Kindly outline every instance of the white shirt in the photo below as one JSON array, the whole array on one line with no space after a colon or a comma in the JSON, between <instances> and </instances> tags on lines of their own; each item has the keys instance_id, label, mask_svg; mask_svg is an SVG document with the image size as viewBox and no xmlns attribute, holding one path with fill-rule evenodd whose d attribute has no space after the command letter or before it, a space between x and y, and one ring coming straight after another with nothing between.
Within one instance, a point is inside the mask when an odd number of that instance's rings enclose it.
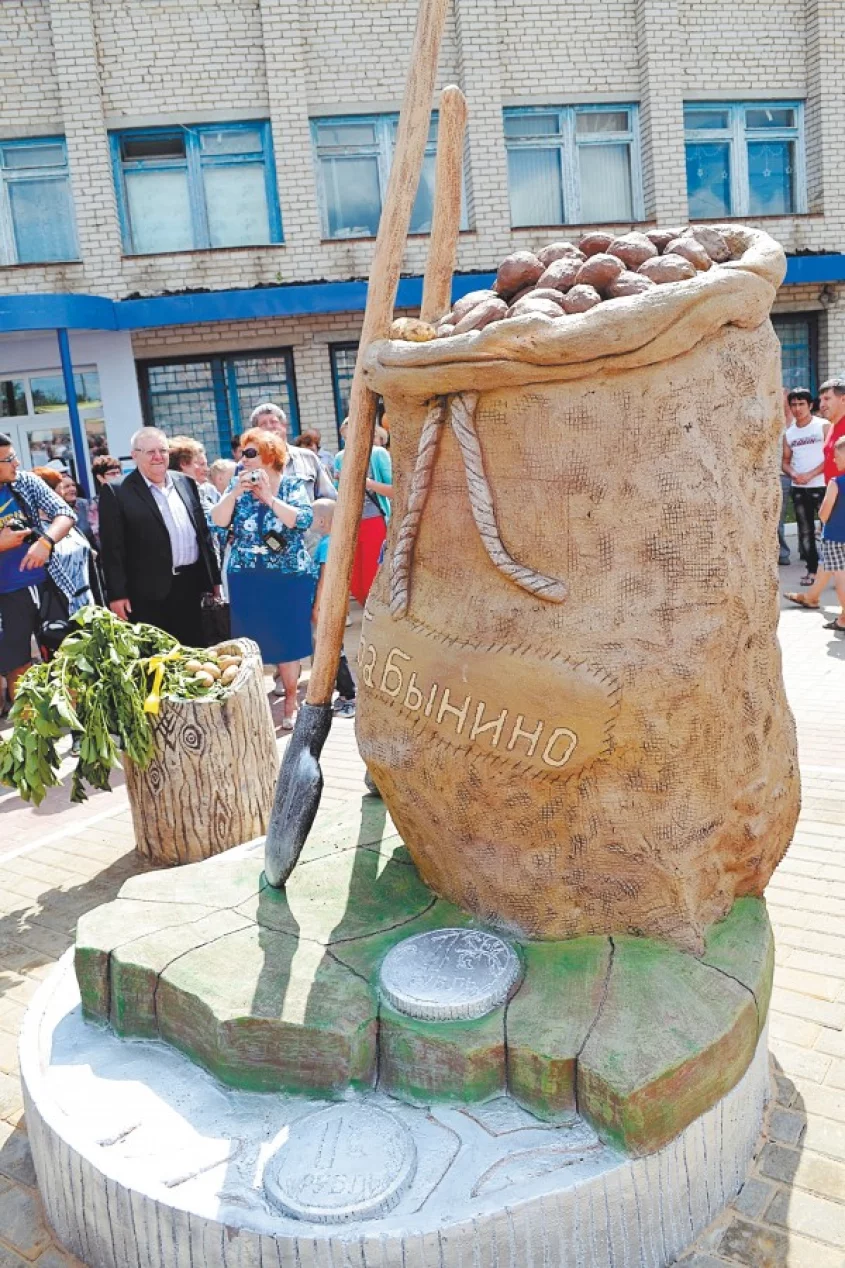
<instances>
[{"instance_id":1,"label":"white shirt","mask_svg":"<svg viewBox=\"0 0 845 1268\"><path fill-rule=\"evenodd\" d=\"M811 420L800 428L796 423L786 429L785 437L792 453L791 465L795 473L803 475L823 463L824 427L823 419L811 415ZM793 487L807 487L812 488L825 486L824 472L812 478L806 485L796 485L793 480Z\"/></svg>"},{"instance_id":2,"label":"white shirt","mask_svg":"<svg viewBox=\"0 0 845 1268\"><path fill-rule=\"evenodd\" d=\"M174 570L195 563L199 557L199 548L195 530L187 507L180 494L169 471L164 486L156 485L144 476L145 481L160 511L170 538Z\"/></svg>"}]
</instances>

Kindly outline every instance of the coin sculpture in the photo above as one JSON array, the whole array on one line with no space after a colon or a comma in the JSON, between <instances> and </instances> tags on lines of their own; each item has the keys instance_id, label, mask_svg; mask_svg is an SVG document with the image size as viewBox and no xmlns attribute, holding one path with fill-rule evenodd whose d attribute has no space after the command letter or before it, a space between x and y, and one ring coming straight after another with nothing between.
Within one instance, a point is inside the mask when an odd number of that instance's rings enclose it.
<instances>
[{"instance_id":1,"label":"coin sculpture","mask_svg":"<svg viewBox=\"0 0 845 1268\"><path fill-rule=\"evenodd\" d=\"M382 966L380 981L382 995L396 1010L415 1018L425 1020L466 1020L482 1017L505 1001L520 975L520 962L512 948L498 936L479 930L448 928L423 933L406 939L389 952Z\"/></svg>"},{"instance_id":2,"label":"coin sculpture","mask_svg":"<svg viewBox=\"0 0 845 1268\"><path fill-rule=\"evenodd\" d=\"M395 1207L413 1180L416 1168L416 1147L408 1129L392 1115L369 1104L336 1105L295 1122L284 1145L268 1162L264 1175L264 1187L270 1201L288 1216L320 1223L340 1223L383 1216Z\"/></svg>"}]
</instances>

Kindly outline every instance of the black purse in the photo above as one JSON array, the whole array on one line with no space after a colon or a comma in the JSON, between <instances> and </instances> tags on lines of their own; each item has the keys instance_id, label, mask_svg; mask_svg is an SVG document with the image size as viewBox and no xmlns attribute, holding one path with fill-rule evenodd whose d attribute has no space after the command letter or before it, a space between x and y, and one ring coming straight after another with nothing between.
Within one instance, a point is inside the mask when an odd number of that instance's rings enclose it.
<instances>
[{"instance_id":1,"label":"black purse","mask_svg":"<svg viewBox=\"0 0 845 1268\"><path fill-rule=\"evenodd\" d=\"M205 647L228 641L231 637L230 605L227 601L212 594L203 594L201 602L201 620L202 642Z\"/></svg>"}]
</instances>

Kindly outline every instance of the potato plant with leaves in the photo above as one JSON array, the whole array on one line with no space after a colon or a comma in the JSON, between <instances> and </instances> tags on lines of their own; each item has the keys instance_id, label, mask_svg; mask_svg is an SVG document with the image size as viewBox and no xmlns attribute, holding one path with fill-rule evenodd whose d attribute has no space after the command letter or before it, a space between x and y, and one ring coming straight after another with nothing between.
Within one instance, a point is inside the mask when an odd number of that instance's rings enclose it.
<instances>
[{"instance_id":1,"label":"potato plant with leaves","mask_svg":"<svg viewBox=\"0 0 845 1268\"><path fill-rule=\"evenodd\" d=\"M167 633L151 625L123 623L105 608L87 607L74 616L75 630L66 637L51 662L33 665L19 681L10 717L13 728L8 738L0 741L0 783L15 788L24 799L39 804L49 787L60 783L58 741L69 731L79 736L79 754L71 785L71 801L86 800L85 785L108 791L111 774L123 752L143 770L153 758L154 746L152 722L162 699L183 700L225 697L240 668L240 654L219 655L206 649L185 648Z\"/></svg>"}]
</instances>

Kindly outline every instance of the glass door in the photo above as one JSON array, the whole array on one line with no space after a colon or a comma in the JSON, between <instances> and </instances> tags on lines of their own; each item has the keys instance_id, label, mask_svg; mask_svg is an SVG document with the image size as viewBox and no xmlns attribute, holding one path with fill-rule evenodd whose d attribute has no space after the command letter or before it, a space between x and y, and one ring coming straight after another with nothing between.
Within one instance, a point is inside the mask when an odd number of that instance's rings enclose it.
<instances>
[{"instance_id":1,"label":"glass door","mask_svg":"<svg viewBox=\"0 0 845 1268\"><path fill-rule=\"evenodd\" d=\"M10 435L23 468L28 469L45 465L66 466L75 479L79 479L78 460L73 447L69 415L63 377L58 370L0 378L0 431ZM93 370L78 370L74 375L78 410L87 439L88 453L82 456L90 475L90 459L107 451L105 425L97 372Z\"/></svg>"}]
</instances>

